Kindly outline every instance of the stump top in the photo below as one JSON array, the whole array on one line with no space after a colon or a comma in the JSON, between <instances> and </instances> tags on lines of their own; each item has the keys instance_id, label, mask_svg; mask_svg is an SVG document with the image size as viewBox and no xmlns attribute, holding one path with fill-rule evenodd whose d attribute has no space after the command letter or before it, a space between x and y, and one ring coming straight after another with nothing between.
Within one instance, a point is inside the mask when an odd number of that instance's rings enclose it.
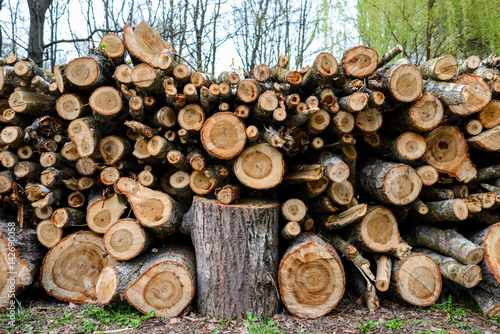
<instances>
[{"instance_id":1,"label":"stump top","mask_svg":"<svg viewBox=\"0 0 500 334\"><path fill-rule=\"evenodd\" d=\"M222 206L226 206L246 208L256 208L254 207L263 208L270 208L275 207L280 205L280 203L269 199L247 198L240 198L237 203L232 204L228 205L220 203L217 199L211 199L198 196L194 196L193 203L197 201L213 205Z\"/></svg>"}]
</instances>

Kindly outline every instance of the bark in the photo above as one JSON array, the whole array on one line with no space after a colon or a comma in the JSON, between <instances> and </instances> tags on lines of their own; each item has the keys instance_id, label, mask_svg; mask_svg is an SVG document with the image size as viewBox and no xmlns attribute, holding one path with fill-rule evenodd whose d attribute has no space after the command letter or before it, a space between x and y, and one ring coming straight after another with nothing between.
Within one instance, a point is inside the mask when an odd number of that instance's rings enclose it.
<instances>
[{"instance_id":1,"label":"bark","mask_svg":"<svg viewBox=\"0 0 500 334\"><path fill-rule=\"evenodd\" d=\"M438 228L430 226L413 224L410 228L410 232L403 238L412 245L430 248L440 253L454 258L464 264L471 265L478 264L483 260L484 252L484 248L470 241L456 231L450 229L446 230L442 230Z\"/></svg>"},{"instance_id":2,"label":"bark","mask_svg":"<svg viewBox=\"0 0 500 334\"><path fill-rule=\"evenodd\" d=\"M197 290L201 292L198 296L198 310L205 313L227 317L244 318L249 311L258 316L271 316L278 311L278 298L275 291L276 276L278 265L278 252L277 248L278 232L279 203L262 200L242 200L236 205L228 206L219 204L216 200L195 197L189 212L184 216L182 226L184 230L190 232L196 252L197 264ZM226 238L229 234L238 238Z\"/></svg>"},{"instance_id":3,"label":"bark","mask_svg":"<svg viewBox=\"0 0 500 334\"><path fill-rule=\"evenodd\" d=\"M399 44L393 48L386 53L385 53L380 57L378 61L377 68L383 67L385 65L391 61L398 55L403 52L403 47Z\"/></svg>"},{"instance_id":4,"label":"bark","mask_svg":"<svg viewBox=\"0 0 500 334\"><path fill-rule=\"evenodd\" d=\"M313 91L321 83L325 82L334 77L337 73L338 69L338 65L337 61L333 55L327 52L321 52L315 59L312 65L310 66L308 71L304 74L303 79L301 86L304 89L308 91Z\"/></svg>"},{"instance_id":5,"label":"bark","mask_svg":"<svg viewBox=\"0 0 500 334\"><path fill-rule=\"evenodd\" d=\"M457 73L458 69L458 63L456 58L452 56L448 55L431 59L420 65L419 68L425 80L426 79L432 79L442 81L448 81L452 79Z\"/></svg>"},{"instance_id":6,"label":"bark","mask_svg":"<svg viewBox=\"0 0 500 334\"><path fill-rule=\"evenodd\" d=\"M40 94L29 90L23 89L19 89L12 93L9 98L9 105L15 112L30 116L35 116L37 117L47 115L54 114L55 98L52 96Z\"/></svg>"},{"instance_id":7,"label":"bark","mask_svg":"<svg viewBox=\"0 0 500 334\"><path fill-rule=\"evenodd\" d=\"M441 102L448 106L453 105L458 105L463 104L467 102L470 95L470 89L468 85L450 83L429 79L424 82L424 87L423 91L435 94L439 98Z\"/></svg>"},{"instance_id":8,"label":"bark","mask_svg":"<svg viewBox=\"0 0 500 334\"><path fill-rule=\"evenodd\" d=\"M331 234L328 236L328 240L333 246L337 251L341 252L343 256L349 261L353 263L356 267L363 271L363 272L371 281L375 281L375 277L370 269L370 262L361 255L357 248L352 245L346 241L336 234Z\"/></svg>"},{"instance_id":9,"label":"bark","mask_svg":"<svg viewBox=\"0 0 500 334\"><path fill-rule=\"evenodd\" d=\"M476 75L470 74L465 74L452 81L453 83L463 85L467 85L469 88L469 95L466 101L466 103L457 105L450 105L449 108L454 114L462 116L470 115L479 111L485 107L489 103L491 99L491 90L487 84L483 81L481 77Z\"/></svg>"},{"instance_id":10,"label":"bark","mask_svg":"<svg viewBox=\"0 0 500 334\"><path fill-rule=\"evenodd\" d=\"M58 208L54 211L51 217L51 220L55 227L62 228L77 226L85 226L85 212L82 210L69 207Z\"/></svg>"},{"instance_id":11,"label":"bark","mask_svg":"<svg viewBox=\"0 0 500 334\"><path fill-rule=\"evenodd\" d=\"M346 267L346 273L349 278L348 285L352 287L357 295L361 296L360 297L367 306L368 310L372 313L380 307L380 302L376 293L376 288L371 282L366 280L365 278L356 267L351 264L347 263L345 267Z\"/></svg>"}]
</instances>

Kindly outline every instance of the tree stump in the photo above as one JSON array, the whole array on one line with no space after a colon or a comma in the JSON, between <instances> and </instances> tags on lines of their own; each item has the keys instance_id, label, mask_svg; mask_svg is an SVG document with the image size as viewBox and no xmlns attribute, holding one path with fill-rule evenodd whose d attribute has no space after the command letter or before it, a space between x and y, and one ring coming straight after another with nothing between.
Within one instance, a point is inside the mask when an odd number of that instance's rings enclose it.
<instances>
[{"instance_id":1,"label":"tree stump","mask_svg":"<svg viewBox=\"0 0 500 334\"><path fill-rule=\"evenodd\" d=\"M197 270L198 312L224 317L245 318L247 313L251 312L255 315L270 317L278 311L279 301L277 290L278 252L278 241L279 203L260 199L242 199L236 205L222 205L217 200L195 196L190 210L184 216L181 228L190 233L196 251Z\"/></svg>"}]
</instances>

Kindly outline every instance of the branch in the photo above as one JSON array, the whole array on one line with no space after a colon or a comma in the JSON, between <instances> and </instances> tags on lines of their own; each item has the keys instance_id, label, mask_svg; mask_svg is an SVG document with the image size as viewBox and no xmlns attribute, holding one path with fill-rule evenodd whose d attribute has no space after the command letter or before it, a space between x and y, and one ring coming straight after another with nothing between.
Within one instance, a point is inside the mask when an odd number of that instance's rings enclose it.
<instances>
[{"instance_id":1,"label":"branch","mask_svg":"<svg viewBox=\"0 0 500 334\"><path fill-rule=\"evenodd\" d=\"M95 29L95 30L91 32L89 36L85 38L78 38L66 40L58 40L50 42L51 43L44 44L44 48L50 47L51 46L55 44L64 43L83 42L90 40L93 36L95 34L98 32L113 33L118 33L122 31L123 30L117 30L99 29Z\"/></svg>"}]
</instances>

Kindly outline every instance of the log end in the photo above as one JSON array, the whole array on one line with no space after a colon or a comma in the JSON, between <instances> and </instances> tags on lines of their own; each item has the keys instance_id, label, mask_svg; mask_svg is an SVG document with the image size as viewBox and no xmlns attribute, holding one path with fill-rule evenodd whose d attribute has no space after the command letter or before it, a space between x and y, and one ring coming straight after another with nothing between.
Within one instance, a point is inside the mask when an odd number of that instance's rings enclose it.
<instances>
[{"instance_id":1,"label":"log end","mask_svg":"<svg viewBox=\"0 0 500 334\"><path fill-rule=\"evenodd\" d=\"M101 305L105 305L109 304L116 294L118 286L118 278L116 272L112 266L105 266L99 275L96 282L96 294L97 302L101 304Z\"/></svg>"},{"instance_id":2,"label":"log end","mask_svg":"<svg viewBox=\"0 0 500 334\"><path fill-rule=\"evenodd\" d=\"M390 91L395 99L402 102L410 102L414 101L421 96L423 88L423 78L420 70L416 67L410 64L404 64L399 66L392 71L390 79L389 86Z\"/></svg>"},{"instance_id":3,"label":"log end","mask_svg":"<svg viewBox=\"0 0 500 334\"><path fill-rule=\"evenodd\" d=\"M139 223L132 219L120 219L108 229L104 235L103 240L104 247L110 256L118 260L122 261L131 259L138 255L144 248L146 241L146 236L144 231Z\"/></svg>"},{"instance_id":4,"label":"log end","mask_svg":"<svg viewBox=\"0 0 500 334\"><path fill-rule=\"evenodd\" d=\"M462 277L464 287L469 288L475 287L482 279L481 269L480 266L476 265L472 265L465 271Z\"/></svg>"},{"instance_id":5,"label":"log end","mask_svg":"<svg viewBox=\"0 0 500 334\"><path fill-rule=\"evenodd\" d=\"M410 167L406 165L399 165L392 168L385 176L383 182L383 189L389 201L396 205L406 205L414 201L420 193L422 186L422 182L419 175Z\"/></svg>"}]
</instances>

